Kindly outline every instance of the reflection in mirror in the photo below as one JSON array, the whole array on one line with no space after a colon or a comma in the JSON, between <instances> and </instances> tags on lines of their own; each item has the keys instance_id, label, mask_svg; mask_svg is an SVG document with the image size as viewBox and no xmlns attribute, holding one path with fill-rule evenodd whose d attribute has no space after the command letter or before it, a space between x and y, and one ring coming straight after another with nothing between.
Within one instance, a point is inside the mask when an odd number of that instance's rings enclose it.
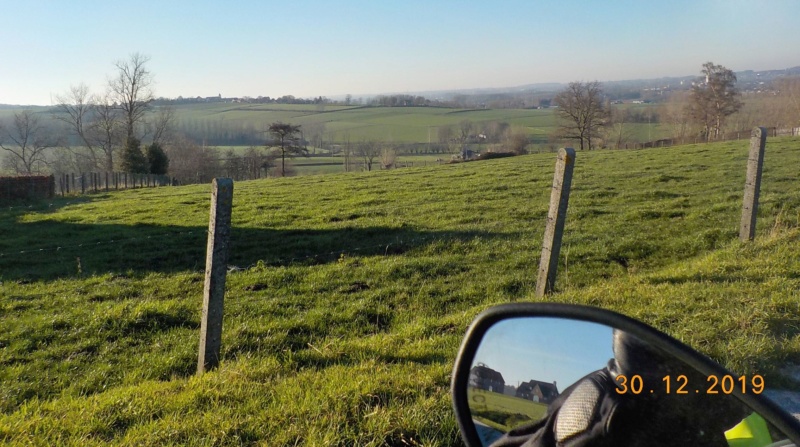
<instances>
[{"instance_id":1,"label":"reflection in mirror","mask_svg":"<svg viewBox=\"0 0 800 447\"><path fill-rule=\"evenodd\" d=\"M565 445L685 445L730 447L789 445L781 441L787 438L731 395L730 387L712 387L714 381L676 358L627 334L607 326L584 321L558 318L527 317L501 320L492 326L484 335L472 361L466 393L472 420L483 445L524 446ZM759 394L763 389L763 378L732 379L729 375L729 381L748 393ZM724 378L716 378L718 385Z\"/></svg>"}]
</instances>

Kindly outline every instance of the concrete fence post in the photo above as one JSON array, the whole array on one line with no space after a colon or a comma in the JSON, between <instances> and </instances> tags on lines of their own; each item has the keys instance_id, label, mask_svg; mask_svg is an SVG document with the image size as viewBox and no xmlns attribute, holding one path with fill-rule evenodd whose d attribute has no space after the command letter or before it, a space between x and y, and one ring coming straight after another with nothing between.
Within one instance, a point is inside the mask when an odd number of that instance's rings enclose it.
<instances>
[{"instance_id":1,"label":"concrete fence post","mask_svg":"<svg viewBox=\"0 0 800 447\"><path fill-rule=\"evenodd\" d=\"M555 171L549 209L543 243L536 288L536 296L541 297L553 291L556 279L558 260L570 193L572 177L576 154L573 148L564 148L559 151Z\"/></svg>"},{"instance_id":2,"label":"concrete fence post","mask_svg":"<svg viewBox=\"0 0 800 447\"><path fill-rule=\"evenodd\" d=\"M763 127L757 127L753 129L751 136L747 168L747 173L744 194L742 215L740 227L740 240L744 242L754 240L755 234L758 204L766 141L768 130Z\"/></svg>"},{"instance_id":3,"label":"concrete fence post","mask_svg":"<svg viewBox=\"0 0 800 447\"><path fill-rule=\"evenodd\" d=\"M233 196L233 181L229 178L215 178L212 183L212 190L208 236L203 305L197 373L201 374L219 365L222 331L224 295L230 244L232 202Z\"/></svg>"}]
</instances>

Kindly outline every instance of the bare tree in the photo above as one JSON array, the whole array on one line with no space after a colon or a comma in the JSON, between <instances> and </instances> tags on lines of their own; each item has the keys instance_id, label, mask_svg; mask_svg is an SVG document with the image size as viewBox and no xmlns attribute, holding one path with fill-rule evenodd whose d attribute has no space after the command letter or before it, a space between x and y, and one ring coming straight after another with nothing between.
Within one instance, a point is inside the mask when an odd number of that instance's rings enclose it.
<instances>
[{"instance_id":1,"label":"bare tree","mask_svg":"<svg viewBox=\"0 0 800 447\"><path fill-rule=\"evenodd\" d=\"M504 142L503 146L504 150L520 155L527 154L527 147L530 143L529 135L524 127L507 127L504 131Z\"/></svg>"},{"instance_id":2,"label":"bare tree","mask_svg":"<svg viewBox=\"0 0 800 447\"><path fill-rule=\"evenodd\" d=\"M437 130L437 135L439 144L443 146L448 153L456 153L459 149L459 145L456 140L457 140L456 136L455 127L452 125L445 125L443 126L439 126Z\"/></svg>"},{"instance_id":3,"label":"bare tree","mask_svg":"<svg viewBox=\"0 0 800 447\"><path fill-rule=\"evenodd\" d=\"M690 113L694 120L702 126L706 140L716 139L720 136L726 118L740 109L743 104L740 99L740 94L735 86L737 79L733 71L722 66L707 62L701 71L705 76L705 81L695 83L692 87L689 106Z\"/></svg>"},{"instance_id":4,"label":"bare tree","mask_svg":"<svg viewBox=\"0 0 800 447\"><path fill-rule=\"evenodd\" d=\"M632 137L632 133L627 118L625 111L618 108L609 108L609 120L606 127L607 133L607 142L613 145L615 149L620 149L624 147Z\"/></svg>"},{"instance_id":5,"label":"bare tree","mask_svg":"<svg viewBox=\"0 0 800 447\"><path fill-rule=\"evenodd\" d=\"M247 170L243 157L238 156L233 149L228 149L224 155L224 161L222 165L224 169L226 177L230 177L235 181L246 180Z\"/></svg>"},{"instance_id":6,"label":"bare tree","mask_svg":"<svg viewBox=\"0 0 800 447\"><path fill-rule=\"evenodd\" d=\"M348 173L351 169L351 164L352 160L353 150L350 134L349 132L345 132L343 137L343 141L342 150L344 161L344 171Z\"/></svg>"},{"instance_id":7,"label":"bare tree","mask_svg":"<svg viewBox=\"0 0 800 447\"><path fill-rule=\"evenodd\" d=\"M602 90L598 81L584 83L580 82L571 82L566 89L555 96L553 102L557 105L556 114L561 122L557 131L560 137L565 139L578 140L581 150L593 148L592 140L600 137L601 131L608 121L608 110L604 103Z\"/></svg>"},{"instance_id":8,"label":"bare tree","mask_svg":"<svg viewBox=\"0 0 800 447\"><path fill-rule=\"evenodd\" d=\"M27 109L16 113L10 125L6 123L0 123L0 148L7 152L8 159L7 163L17 174L32 175L35 171L39 172L41 164L47 164L45 157L45 151L57 146L57 142L41 124L38 116L32 111Z\"/></svg>"},{"instance_id":9,"label":"bare tree","mask_svg":"<svg viewBox=\"0 0 800 447\"><path fill-rule=\"evenodd\" d=\"M143 121L144 115L148 112L151 102L154 98L152 88L153 78L146 65L150 58L139 53L132 53L127 60L120 60L115 63L117 74L109 80L109 87L114 101L122 112L126 130L125 141L135 136L135 127Z\"/></svg>"},{"instance_id":10,"label":"bare tree","mask_svg":"<svg viewBox=\"0 0 800 447\"><path fill-rule=\"evenodd\" d=\"M72 133L74 133L85 146L95 166L97 166L97 156L94 146L88 137L88 130L92 117L92 112L93 106L90 99L89 87L84 84L80 84L76 86L71 86L69 92L64 95L59 95L55 97L57 102L53 114L54 118L65 123Z\"/></svg>"},{"instance_id":11,"label":"bare tree","mask_svg":"<svg viewBox=\"0 0 800 447\"><path fill-rule=\"evenodd\" d=\"M357 154L363 158L364 164L368 171L371 171L372 166L376 157L378 157L381 153L382 149L380 144L373 140L364 140L357 145L356 150Z\"/></svg>"},{"instance_id":12,"label":"bare tree","mask_svg":"<svg viewBox=\"0 0 800 447\"><path fill-rule=\"evenodd\" d=\"M274 167L274 163L275 157L271 155L262 152L261 148L254 146L250 146L244 153L243 158L248 177L252 179L257 179L262 177L262 172L267 173L270 169Z\"/></svg>"},{"instance_id":13,"label":"bare tree","mask_svg":"<svg viewBox=\"0 0 800 447\"><path fill-rule=\"evenodd\" d=\"M165 149L169 159L169 171L170 175L178 180L181 184L202 183L209 182L216 176L220 174L222 167L220 166L219 155L214 149L199 146L185 137L174 139Z\"/></svg>"},{"instance_id":14,"label":"bare tree","mask_svg":"<svg viewBox=\"0 0 800 447\"><path fill-rule=\"evenodd\" d=\"M316 150L322 147L324 135L326 131L326 126L325 122L317 122L313 123L309 123L305 125L305 135L310 141L313 149L313 153L316 154Z\"/></svg>"},{"instance_id":15,"label":"bare tree","mask_svg":"<svg viewBox=\"0 0 800 447\"><path fill-rule=\"evenodd\" d=\"M665 104L662 109L661 117L662 121L668 124L672 129L672 135L678 138L683 142L686 136L691 133L692 125L692 120L687 106L689 101L689 95L685 92L675 92L670 95L669 99Z\"/></svg>"},{"instance_id":16,"label":"bare tree","mask_svg":"<svg viewBox=\"0 0 800 447\"><path fill-rule=\"evenodd\" d=\"M783 117L783 121L788 125L794 127L800 126L800 77L790 77L788 78L783 78L775 82L775 86L779 93L781 99L779 108Z\"/></svg>"},{"instance_id":17,"label":"bare tree","mask_svg":"<svg viewBox=\"0 0 800 447\"><path fill-rule=\"evenodd\" d=\"M226 152L223 166L227 176L231 177L235 180L247 180L258 179L262 177L262 173L267 174L270 169L274 167L274 156L269 155L264 153L262 148L254 146L249 146L242 155L237 155L231 148Z\"/></svg>"},{"instance_id":18,"label":"bare tree","mask_svg":"<svg viewBox=\"0 0 800 447\"><path fill-rule=\"evenodd\" d=\"M114 171L114 153L121 141L121 118L119 112L109 97L91 96L87 85L81 84L77 86L72 86L67 94L56 96L57 102L54 113L55 118L65 123L70 132L77 137L83 147L71 150L77 158L89 157L95 167L103 166L106 171Z\"/></svg>"},{"instance_id":19,"label":"bare tree","mask_svg":"<svg viewBox=\"0 0 800 447\"><path fill-rule=\"evenodd\" d=\"M385 147L382 151L381 156L381 165L382 169L391 169L395 167L397 160L397 155L395 149L389 147Z\"/></svg>"},{"instance_id":20,"label":"bare tree","mask_svg":"<svg viewBox=\"0 0 800 447\"><path fill-rule=\"evenodd\" d=\"M509 123L500 121L489 121L491 122L486 122L481 125L481 132L485 137L487 143L500 143L507 137L510 127Z\"/></svg>"},{"instance_id":21,"label":"bare tree","mask_svg":"<svg viewBox=\"0 0 800 447\"><path fill-rule=\"evenodd\" d=\"M454 137L454 130L452 125L445 125L437 127L437 132L438 142L441 144L447 144L451 143Z\"/></svg>"},{"instance_id":22,"label":"bare tree","mask_svg":"<svg viewBox=\"0 0 800 447\"><path fill-rule=\"evenodd\" d=\"M308 150L299 144L298 133L300 133L300 125L294 125L286 123L276 122L270 124L268 132L272 135L273 139L271 147L275 147L279 152L281 159L281 176L286 176L286 172L285 157L293 158L298 155L308 156Z\"/></svg>"},{"instance_id":23,"label":"bare tree","mask_svg":"<svg viewBox=\"0 0 800 447\"><path fill-rule=\"evenodd\" d=\"M175 112L172 106L167 105L159 107L153 120L145 124L147 128L152 131L152 143L157 145L166 144L171 137L170 133L172 129L175 118Z\"/></svg>"},{"instance_id":24,"label":"bare tree","mask_svg":"<svg viewBox=\"0 0 800 447\"><path fill-rule=\"evenodd\" d=\"M468 120L462 120L459 124L458 130L459 132L458 137L459 141L463 146L467 143L469 139L472 134L474 127L472 121Z\"/></svg>"}]
</instances>

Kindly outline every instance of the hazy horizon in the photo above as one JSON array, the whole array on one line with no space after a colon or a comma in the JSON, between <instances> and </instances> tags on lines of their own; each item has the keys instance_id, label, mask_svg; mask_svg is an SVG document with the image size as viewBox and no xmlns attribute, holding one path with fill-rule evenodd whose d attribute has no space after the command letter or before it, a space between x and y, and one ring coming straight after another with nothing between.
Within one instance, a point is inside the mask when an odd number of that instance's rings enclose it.
<instances>
[{"instance_id":1,"label":"hazy horizon","mask_svg":"<svg viewBox=\"0 0 800 447\"><path fill-rule=\"evenodd\" d=\"M82 82L99 94L114 71L113 63L137 52L151 57L147 67L155 76L155 95L169 98L221 95L225 97L261 96L338 97L351 93L354 97L388 93L504 88L543 83L564 83L577 80L613 81L699 75L701 65L709 60L737 71L768 71L800 66L800 54L790 54L786 48L797 48L800 38L792 24L800 14L800 2L789 0L770 1L768 10L758 2L709 0L691 2L682 0L664 6L624 0L610 4L585 4L575 1L507 1L494 4L414 1L397 4L352 1L334 4L317 1L226 4L179 1L162 4L151 1L130 4L38 2L34 4L12 3L3 4L7 23L0 27L5 65L0 75L0 104L52 105L53 97Z\"/></svg>"}]
</instances>

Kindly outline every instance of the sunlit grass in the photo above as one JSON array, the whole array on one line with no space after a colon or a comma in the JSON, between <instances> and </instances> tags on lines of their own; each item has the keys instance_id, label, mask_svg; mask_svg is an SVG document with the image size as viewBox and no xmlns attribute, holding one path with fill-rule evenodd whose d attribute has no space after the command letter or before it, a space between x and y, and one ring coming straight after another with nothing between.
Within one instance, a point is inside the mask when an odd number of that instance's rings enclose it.
<instances>
[{"instance_id":1,"label":"sunlit grass","mask_svg":"<svg viewBox=\"0 0 800 447\"><path fill-rule=\"evenodd\" d=\"M0 211L0 441L13 444L232 445L460 445L447 389L458 344L470 320L488 305L532 299L554 161L552 153L499 160L388 171L241 182L234 186L233 245L226 295L221 368L195 378L210 190L208 185L126 191L63 199ZM768 387L794 385L775 373L783 364L800 361L800 274L800 198L795 170L800 163L800 141L783 138L768 144L756 243L741 244L737 238L748 145L741 143L688 146L665 150L578 153L556 294L546 300L598 305L639 318L699 349L737 372L766 375Z\"/></svg>"}]
</instances>

